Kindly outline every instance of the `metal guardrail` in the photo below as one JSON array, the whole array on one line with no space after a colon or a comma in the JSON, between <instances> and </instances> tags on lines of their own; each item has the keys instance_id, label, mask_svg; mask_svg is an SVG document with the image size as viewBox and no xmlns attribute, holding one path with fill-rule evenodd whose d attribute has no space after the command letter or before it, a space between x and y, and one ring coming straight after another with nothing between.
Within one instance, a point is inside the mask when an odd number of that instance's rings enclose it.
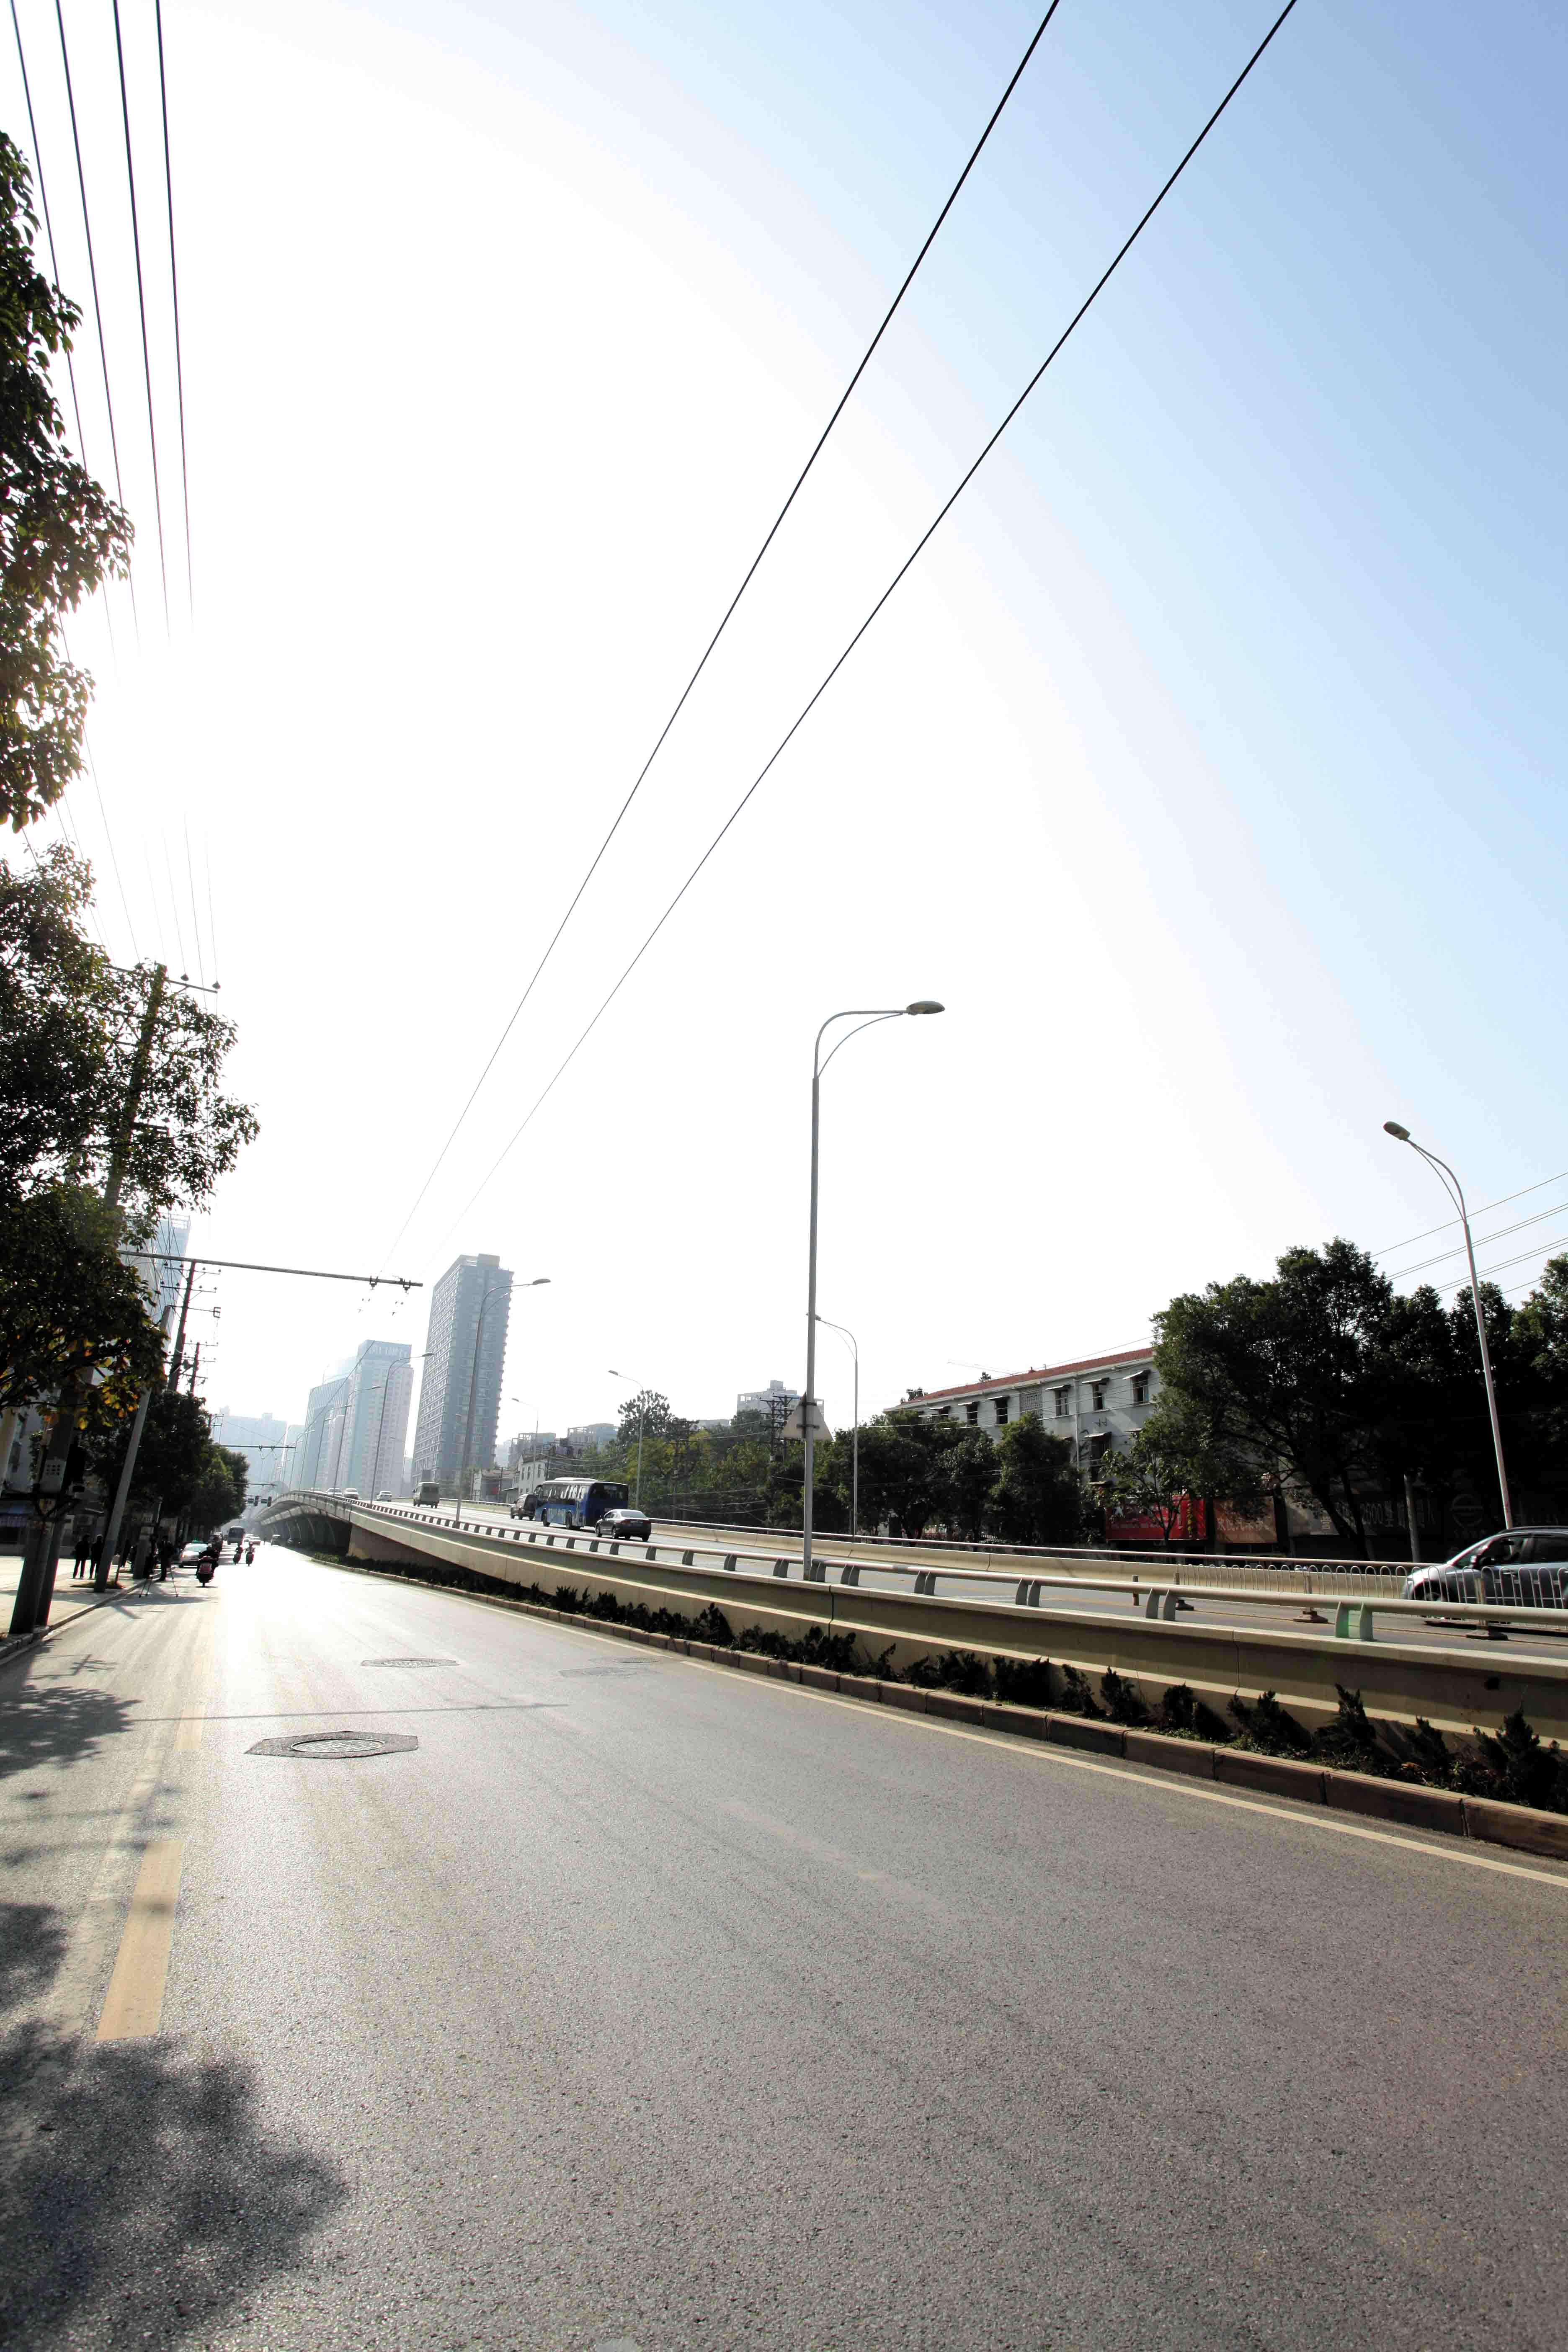
<instances>
[{"instance_id":1,"label":"metal guardrail","mask_svg":"<svg viewBox=\"0 0 1568 2352\"><path fill-rule=\"evenodd\" d=\"M1171 1621L1201 1601L1279 1607L1326 1599L1335 1601L1332 1637L1371 1642L1376 1616L1452 1623L1462 1630L1501 1635L1513 1625L1531 1632L1568 1633L1568 1609L1542 1607L1518 1594L1472 1601L1404 1601L1395 1594L1345 1596L1309 1589L1306 1580L1293 1580L1289 1589L1260 1590L1184 1580L1179 1570L1158 1577L1037 1573L1018 1576L1015 1568L930 1564L879 1558L870 1561L818 1559L814 1580L857 1588L863 1570L910 1578L914 1594L937 1598L937 1582L1015 1585L1012 1607L1038 1608L1042 1591L1104 1591L1128 1596L1146 1618ZM662 1555L677 1554L684 1567L717 1560L722 1571L752 1570L786 1579L800 1569L799 1554L700 1544L605 1541L590 1534L524 1522L514 1526L400 1505L380 1505L361 1500L345 1506L351 1510L495 1542L610 1557L641 1557L657 1564ZM343 1497L310 1492L279 1498L273 1511L292 1501L316 1508L344 1509ZM1314 1611L1309 1622L1330 1623Z\"/></svg>"}]
</instances>

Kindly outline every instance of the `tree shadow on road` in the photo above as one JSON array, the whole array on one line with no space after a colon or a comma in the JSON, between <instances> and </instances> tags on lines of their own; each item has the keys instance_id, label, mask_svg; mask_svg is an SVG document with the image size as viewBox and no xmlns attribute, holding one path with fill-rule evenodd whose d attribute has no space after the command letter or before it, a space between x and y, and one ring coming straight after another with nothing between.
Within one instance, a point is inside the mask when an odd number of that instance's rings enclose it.
<instances>
[{"instance_id":1,"label":"tree shadow on road","mask_svg":"<svg viewBox=\"0 0 1568 2352\"><path fill-rule=\"evenodd\" d=\"M337 2168L305 2147L263 2129L255 2068L238 2060L200 2062L157 2040L100 2046L71 2042L34 2025L19 2030L0 2051L0 2066L15 2104L0 2151L0 2345L86 2352L136 2344L208 2342L219 2323L247 2317L250 2300L269 2278L298 2267L305 2245L347 2193Z\"/></svg>"},{"instance_id":2,"label":"tree shadow on road","mask_svg":"<svg viewBox=\"0 0 1568 2352\"><path fill-rule=\"evenodd\" d=\"M0 1777L41 1766L70 1766L90 1753L104 1741L128 1729L134 1714L131 1705L85 1683L70 1685L26 1682L10 1685L0 1691Z\"/></svg>"}]
</instances>

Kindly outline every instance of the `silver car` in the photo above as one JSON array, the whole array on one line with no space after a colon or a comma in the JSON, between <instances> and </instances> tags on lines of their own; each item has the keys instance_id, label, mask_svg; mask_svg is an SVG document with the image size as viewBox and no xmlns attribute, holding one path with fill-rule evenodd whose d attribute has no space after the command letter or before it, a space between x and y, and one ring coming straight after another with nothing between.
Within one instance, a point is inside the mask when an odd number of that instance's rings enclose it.
<instances>
[{"instance_id":1,"label":"silver car","mask_svg":"<svg viewBox=\"0 0 1568 2352\"><path fill-rule=\"evenodd\" d=\"M1402 1587L1403 1599L1438 1603L1492 1601L1520 1607L1568 1608L1568 1527L1521 1527L1481 1538L1443 1562L1413 1570Z\"/></svg>"}]
</instances>

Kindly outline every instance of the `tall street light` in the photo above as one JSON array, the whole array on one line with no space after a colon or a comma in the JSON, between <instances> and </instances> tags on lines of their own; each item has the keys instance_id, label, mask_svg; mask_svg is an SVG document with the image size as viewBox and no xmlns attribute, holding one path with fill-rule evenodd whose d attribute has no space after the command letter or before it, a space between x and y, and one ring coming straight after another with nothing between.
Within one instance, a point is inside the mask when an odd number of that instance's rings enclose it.
<instances>
[{"instance_id":1,"label":"tall street light","mask_svg":"<svg viewBox=\"0 0 1568 2352\"><path fill-rule=\"evenodd\" d=\"M643 1443L646 1420L647 1392L646 1383L639 1383L638 1391L641 1408L639 1414L637 1456L634 1501L640 1509L640 1485L643 1454ZM630 1381L635 1376L620 1372L615 1368L607 1368L610 1377Z\"/></svg>"},{"instance_id":2,"label":"tall street light","mask_svg":"<svg viewBox=\"0 0 1568 2352\"><path fill-rule=\"evenodd\" d=\"M852 1486L851 1538L858 1536L858 1350L855 1337L848 1328L818 1315L816 1320L826 1327L836 1330L849 1342L854 1362L854 1393L852 1443Z\"/></svg>"},{"instance_id":3,"label":"tall street light","mask_svg":"<svg viewBox=\"0 0 1568 2352\"><path fill-rule=\"evenodd\" d=\"M476 1333L472 1356L463 1449L458 1475L460 1486L463 1475L470 1466L470 1453L478 1366L485 1316L493 1298L501 1294L500 1286L492 1283L488 1285L482 1297L476 1323ZM551 1277L537 1277L521 1286L508 1286L505 1296L510 1297L512 1287L548 1286ZM463 1498L459 1491L458 1503Z\"/></svg>"},{"instance_id":4,"label":"tall street light","mask_svg":"<svg viewBox=\"0 0 1568 2352\"><path fill-rule=\"evenodd\" d=\"M818 1031L815 1044L811 1100L811 1132L806 1385L800 1410L804 1446L803 1508L803 1573L808 1580L813 1575L812 1558L815 1439L819 1412L815 1391L818 1209L820 1080L824 1071L840 1047L863 1028L895 1018L940 1014L945 1008L934 1000L919 1000L900 1008L855 1008L843 1010L828 1017ZM858 1025L838 1040L824 1062L820 1048L826 1028L845 1018L855 1020Z\"/></svg>"},{"instance_id":5,"label":"tall street light","mask_svg":"<svg viewBox=\"0 0 1568 2352\"><path fill-rule=\"evenodd\" d=\"M1415 1141L1405 1128L1394 1120L1384 1121L1384 1131L1414 1150L1436 1170L1459 1211L1468 1267L1472 1303L1494 1448L1505 1528L1511 1528L1514 1523L1505 1465L1500 1418L1467 1207L1461 1186L1451 1169L1432 1152Z\"/></svg>"}]
</instances>

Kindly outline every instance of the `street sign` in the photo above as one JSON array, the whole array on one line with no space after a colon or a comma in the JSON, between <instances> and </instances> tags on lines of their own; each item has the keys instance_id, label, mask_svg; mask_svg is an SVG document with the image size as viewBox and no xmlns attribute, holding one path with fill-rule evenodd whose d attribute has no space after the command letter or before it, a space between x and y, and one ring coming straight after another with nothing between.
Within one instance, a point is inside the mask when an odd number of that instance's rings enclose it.
<instances>
[{"instance_id":1,"label":"street sign","mask_svg":"<svg viewBox=\"0 0 1568 2352\"><path fill-rule=\"evenodd\" d=\"M796 1404L784 1423L782 1433L786 1438L804 1439L807 1433L806 1415L810 1415L810 1433L815 1440L827 1439L831 1434L820 1405L815 1402L802 1399Z\"/></svg>"}]
</instances>

